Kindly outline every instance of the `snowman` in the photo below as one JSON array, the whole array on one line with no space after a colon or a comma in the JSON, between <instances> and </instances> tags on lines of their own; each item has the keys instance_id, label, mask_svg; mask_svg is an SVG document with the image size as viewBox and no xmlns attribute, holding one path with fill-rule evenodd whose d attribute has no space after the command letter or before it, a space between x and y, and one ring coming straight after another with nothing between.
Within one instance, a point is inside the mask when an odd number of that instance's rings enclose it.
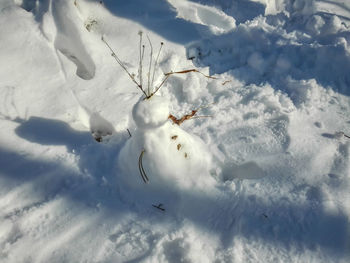
<instances>
[{"instance_id":1,"label":"snowman","mask_svg":"<svg viewBox=\"0 0 350 263\"><path fill-rule=\"evenodd\" d=\"M151 204L162 210L166 207L175 207L181 203L181 192L195 190L204 191L215 183L215 179L210 174L210 169L212 165L212 157L207 147L199 137L190 134L181 128L169 112L170 104L166 99L156 94L159 89L170 75L174 73L186 73L194 70L165 74L165 78L158 87L152 89L153 79L147 82L152 84L146 91L142 86L142 77L138 82L133 75L129 73L106 41L102 39L111 51L112 55L142 91L144 95L134 106L132 110L132 116L137 128L119 152L117 163L118 167L118 185L123 198L134 203L144 203ZM140 47L140 64L139 75L142 74L141 44ZM153 76L156 67L161 48L154 63ZM140 37L140 44L142 37L141 32ZM148 79L152 74L148 73Z\"/></svg>"},{"instance_id":2,"label":"snowman","mask_svg":"<svg viewBox=\"0 0 350 263\"><path fill-rule=\"evenodd\" d=\"M170 204L174 204L181 199L181 192L196 189L206 190L204 189L213 184L213 179L210 175L210 171L212 160L211 155L203 141L198 137L188 133L178 125L173 123L169 119L169 102L162 97L155 95L148 99L141 99L133 106L132 115L136 125L136 130L121 150L118 160L118 166L121 170L121 183L126 189L126 191L131 191L136 194L135 198L154 204L164 203L165 205Z\"/></svg>"}]
</instances>

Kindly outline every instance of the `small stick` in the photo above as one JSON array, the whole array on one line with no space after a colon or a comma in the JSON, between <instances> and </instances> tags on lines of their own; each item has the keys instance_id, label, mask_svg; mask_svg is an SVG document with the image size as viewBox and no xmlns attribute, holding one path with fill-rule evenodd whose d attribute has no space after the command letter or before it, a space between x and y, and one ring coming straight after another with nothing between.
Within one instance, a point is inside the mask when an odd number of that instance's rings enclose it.
<instances>
[{"instance_id":1,"label":"small stick","mask_svg":"<svg viewBox=\"0 0 350 263\"><path fill-rule=\"evenodd\" d=\"M143 53L145 52L143 52L141 47L142 45L142 36L143 32L141 31L139 31L140 40L139 43L139 79L141 87L142 87L143 83L142 82L142 67ZM144 51L144 46L143 45L143 49Z\"/></svg>"},{"instance_id":2,"label":"small stick","mask_svg":"<svg viewBox=\"0 0 350 263\"><path fill-rule=\"evenodd\" d=\"M207 115L199 116L194 116L199 110L205 108L209 107L209 106L213 103L201 106L195 110L191 110L193 111L189 114L183 116L182 118L178 119L174 116L171 113L168 118L173 121L173 123L177 124L178 125L182 124L185 120L188 120L192 118L198 118L209 117L213 117L211 116L205 116Z\"/></svg>"},{"instance_id":3,"label":"small stick","mask_svg":"<svg viewBox=\"0 0 350 263\"><path fill-rule=\"evenodd\" d=\"M153 74L151 83L151 87L153 87L155 72L157 68L158 62L159 57L163 46L164 44L165 43L161 42L161 45L159 49L157 57L154 64L153 70Z\"/></svg>"},{"instance_id":4,"label":"small stick","mask_svg":"<svg viewBox=\"0 0 350 263\"><path fill-rule=\"evenodd\" d=\"M199 73L208 78L213 79L218 79L218 78L211 76L205 75L205 74L201 72L196 69L188 69L190 70L186 70L175 72L169 72L164 74L165 77L164 78L160 85L158 86L154 92L147 97L147 99L153 96L163 85L171 75L176 74L184 74L192 72Z\"/></svg>"},{"instance_id":5,"label":"small stick","mask_svg":"<svg viewBox=\"0 0 350 263\"><path fill-rule=\"evenodd\" d=\"M139 164L139 170L142 178L145 184L146 183L149 181L149 180L144 170L142 162L142 159L145 152L145 150L142 150L142 151L139 157L139 161L138 166Z\"/></svg>"},{"instance_id":6,"label":"small stick","mask_svg":"<svg viewBox=\"0 0 350 263\"><path fill-rule=\"evenodd\" d=\"M211 118L214 116L208 115L202 115L200 116L194 116L190 119L201 118Z\"/></svg>"},{"instance_id":7,"label":"small stick","mask_svg":"<svg viewBox=\"0 0 350 263\"><path fill-rule=\"evenodd\" d=\"M161 83L156 89L148 98L152 97L162 86L167 80L168 79L170 75L169 75L165 76L165 77Z\"/></svg>"},{"instance_id":8,"label":"small stick","mask_svg":"<svg viewBox=\"0 0 350 263\"><path fill-rule=\"evenodd\" d=\"M150 89L150 77L152 64L153 54L153 47L150 39L148 35L147 34L147 38L149 42L150 46L150 56L149 69L147 77L148 77L148 95L150 95L151 94Z\"/></svg>"},{"instance_id":9,"label":"small stick","mask_svg":"<svg viewBox=\"0 0 350 263\"><path fill-rule=\"evenodd\" d=\"M152 206L164 212L165 210L165 208L163 208L163 204L159 203L161 204L157 204L159 205L157 206L153 204Z\"/></svg>"},{"instance_id":10,"label":"small stick","mask_svg":"<svg viewBox=\"0 0 350 263\"><path fill-rule=\"evenodd\" d=\"M129 136L132 137L131 133L129 129L127 129Z\"/></svg>"},{"instance_id":11,"label":"small stick","mask_svg":"<svg viewBox=\"0 0 350 263\"><path fill-rule=\"evenodd\" d=\"M350 136L347 135L343 132L342 131L343 136L350 139Z\"/></svg>"},{"instance_id":12,"label":"small stick","mask_svg":"<svg viewBox=\"0 0 350 263\"><path fill-rule=\"evenodd\" d=\"M171 113L168 118L173 121L173 123L177 124L178 125L182 124L184 121L189 119L193 117L197 112L197 110L191 110L193 111L189 114L183 116L182 118L178 119L174 116Z\"/></svg>"},{"instance_id":13,"label":"small stick","mask_svg":"<svg viewBox=\"0 0 350 263\"><path fill-rule=\"evenodd\" d=\"M212 76L206 75L205 74L201 72L196 69L188 69L190 70L186 70L175 72L171 72L165 73L165 76L169 75L178 74L183 74L192 72L199 73L208 78L213 79L219 79L217 78Z\"/></svg>"},{"instance_id":14,"label":"small stick","mask_svg":"<svg viewBox=\"0 0 350 263\"><path fill-rule=\"evenodd\" d=\"M137 82L132 74L130 74L130 73L122 62L111 47L108 43L104 38L103 35L101 39L103 41L112 53L112 55L120 66L124 69L124 71L128 74L131 79L137 86L137 87L141 89L141 90L147 98L147 95L145 91L143 90L142 85L141 85Z\"/></svg>"}]
</instances>

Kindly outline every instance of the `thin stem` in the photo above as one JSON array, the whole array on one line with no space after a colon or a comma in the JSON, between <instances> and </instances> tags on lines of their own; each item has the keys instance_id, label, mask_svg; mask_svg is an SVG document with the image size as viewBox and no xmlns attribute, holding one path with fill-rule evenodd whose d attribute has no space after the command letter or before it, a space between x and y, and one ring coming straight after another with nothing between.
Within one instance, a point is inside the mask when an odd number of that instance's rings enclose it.
<instances>
[{"instance_id":1,"label":"thin stem","mask_svg":"<svg viewBox=\"0 0 350 263\"><path fill-rule=\"evenodd\" d=\"M342 132L344 137L349 138L350 138L350 136L349 136Z\"/></svg>"},{"instance_id":2,"label":"thin stem","mask_svg":"<svg viewBox=\"0 0 350 263\"><path fill-rule=\"evenodd\" d=\"M165 76L165 77L161 83L156 89L156 90L147 97L147 99L151 97L158 91L171 75L176 74L184 74L192 72L199 73L208 78L213 79L219 79L217 78L212 76L206 75L203 73L195 69L188 69L190 70L186 70L175 72L169 72L164 74Z\"/></svg>"},{"instance_id":3,"label":"thin stem","mask_svg":"<svg viewBox=\"0 0 350 263\"><path fill-rule=\"evenodd\" d=\"M204 105L200 106L197 110L198 111L202 109L208 108L209 107L214 104L216 103L214 102L212 103L211 103Z\"/></svg>"},{"instance_id":4,"label":"thin stem","mask_svg":"<svg viewBox=\"0 0 350 263\"><path fill-rule=\"evenodd\" d=\"M149 181L149 180L144 170L142 162L142 159L145 152L145 150L142 150L142 151L139 157L139 163L138 161L139 169L140 173L142 178L145 184L146 183Z\"/></svg>"},{"instance_id":5,"label":"thin stem","mask_svg":"<svg viewBox=\"0 0 350 263\"><path fill-rule=\"evenodd\" d=\"M150 77L152 64L153 54L153 47L150 39L148 35L147 34L147 38L149 42L150 46L150 56L149 69L147 77L148 79L148 95L150 95L151 94L150 89Z\"/></svg>"},{"instance_id":6,"label":"thin stem","mask_svg":"<svg viewBox=\"0 0 350 263\"><path fill-rule=\"evenodd\" d=\"M199 116L194 116L190 119L203 118L211 118L214 116L208 115L201 115Z\"/></svg>"},{"instance_id":7,"label":"thin stem","mask_svg":"<svg viewBox=\"0 0 350 263\"><path fill-rule=\"evenodd\" d=\"M209 75L205 75L205 74L201 72L196 69L188 69L190 70L186 70L175 72L171 72L165 73L166 77L168 75L179 74L183 74L193 72L198 73L208 78L213 79L219 79L217 78Z\"/></svg>"},{"instance_id":8,"label":"thin stem","mask_svg":"<svg viewBox=\"0 0 350 263\"><path fill-rule=\"evenodd\" d=\"M163 46L164 44L165 43L161 42L161 45L158 52L157 57L154 64L153 70L153 74L151 83L151 87L153 87L155 72L157 68L158 62L159 57Z\"/></svg>"},{"instance_id":9,"label":"thin stem","mask_svg":"<svg viewBox=\"0 0 350 263\"><path fill-rule=\"evenodd\" d=\"M141 87L143 87L142 74L142 64L144 52L145 47L144 46L143 44L142 46L142 33L143 35L142 31L139 31L140 40L139 43L139 79Z\"/></svg>"},{"instance_id":10,"label":"thin stem","mask_svg":"<svg viewBox=\"0 0 350 263\"><path fill-rule=\"evenodd\" d=\"M111 47L108 43L104 38L103 35L101 39L103 41L112 53L112 55L120 66L124 69L124 71L128 74L131 79L137 86L137 87L141 89L141 90L147 98L147 95L145 91L143 90L142 85L141 85L137 82L132 74L130 74L130 73L122 62Z\"/></svg>"},{"instance_id":11,"label":"thin stem","mask_svg":"<svg viewBox=\"0 0 350 263\"><path fill-rule=\"evenodd\" d=\"M156 89L148 98L152 97L162 86L167 80L170 76L171 75L165 75L165 76L162 82L161 83Z\"/></svg>"},{"instance_id":12,"label":"thin stem","mask_svg":"<svg viewBox=\"0 0 350 263\"><path fill-rule=\"evenodd\" d=\"M159 203L161 204L157 205L152 204L152 206L164 212L165 210L165 208L163 208L163 204Z\"/></svg>"}]
</instances>

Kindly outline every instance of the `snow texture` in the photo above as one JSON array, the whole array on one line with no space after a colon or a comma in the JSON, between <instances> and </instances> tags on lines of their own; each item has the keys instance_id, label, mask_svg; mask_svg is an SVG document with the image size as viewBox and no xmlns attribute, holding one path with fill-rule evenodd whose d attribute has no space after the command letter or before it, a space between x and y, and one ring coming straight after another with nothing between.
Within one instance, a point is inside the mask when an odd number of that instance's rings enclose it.
<instances>
[{"instance_id":1,"label":"snow texture","mask_svg":"<svg viewBox=\"0 0 350 263\"><path fill-rule=\"evenodd\" d=\"M104 0L1 0L0 6L0 262L273 262L350 262L350 2L342 0L140 0L122 1ZM147 94L147 82L151 82L151 92L162 86L154 95L147 98L130 76L138 83L143 77L143 87ZM143 75L140 70L139 30L143 32ZM102 37L107 42L130 75L118 64ZM174 74L162 85L165 73L191 70L195 70ZM185 116L189 118L179 125L171 121ZM161 42L165 44L156 64L157 53Z\"/></svg>"}]
</instances>

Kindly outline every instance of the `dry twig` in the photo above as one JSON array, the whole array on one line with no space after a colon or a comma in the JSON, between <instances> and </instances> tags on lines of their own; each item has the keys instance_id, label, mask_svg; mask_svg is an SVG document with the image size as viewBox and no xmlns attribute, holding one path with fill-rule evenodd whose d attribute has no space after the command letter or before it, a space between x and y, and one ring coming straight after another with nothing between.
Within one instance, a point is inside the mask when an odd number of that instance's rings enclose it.
<instances>
[{"instance_id":1,"label":"dry twig","mask_svg":"<svg viewBox=\"0 0 350 263\"><path fill-rule=\"evenodd\" d=\"M145 184L146 183L149 181L149 180L145 172L142 161L143 156L145 152L145 150L142 150L142 151L139 157L139 163L138 161L139 169L140 173L142 178Z\"/></svg>"},{"instance_id":2,"label":"dry twig","mask_svg":"<svg viewBox=\"0 0 350 263\"><path fill-rule=\"evenodd\" d=\"M190 114L187 114L180 118L179 119L174 116L175 115L170 114L168 118L173 121L173 123L177 124L178 125L182 124L184 121L195 118L200 118L211 117L210 115L196 116L194 115L201 109L206 108L210 106L212 104L208 104L200 107L195 110L192 110Z\"/></svg>"},{"instance_id":3,"label":"dry twig","mask_svg":"<svg viewBox=\"0 0 350 263\"><path fill-rule=\"evenodd\" d=\"M151 205L154 207L164 212L165 210L165 208L163 208L163 204L159 203L161 204L156 205L158 206L155 205Z\"/></svg>"},{"instance_id":4,"label":"dry twig","mask_svg":"<svg viewBox=\"0 0 350 263\"><path fill-rule=\"evenodd\" d=\"M124 71L128 74L131 79L144 94L147 98L147 93L143 90L142 85L138 83L135 79L134 75L133 75L128 71L126 67L116 54L109 44L108 43L104 38L103 35L101 39L103 41L112 53L112 55L120 66L124 69Z\"/></svg>"}]
</instances>

